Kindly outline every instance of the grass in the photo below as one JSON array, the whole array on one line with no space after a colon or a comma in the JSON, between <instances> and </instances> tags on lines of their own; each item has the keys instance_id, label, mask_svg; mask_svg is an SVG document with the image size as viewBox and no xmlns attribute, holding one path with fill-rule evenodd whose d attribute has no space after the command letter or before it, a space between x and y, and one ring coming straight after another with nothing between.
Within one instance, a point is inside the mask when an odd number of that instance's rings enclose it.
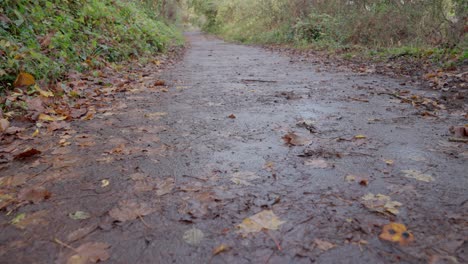
<instances>
[{"instance_id":1,"label":"grass","mask_svg":"<svg viewBox=\"0 0 468 264\"><path fill-rule=\"evenodd\" d=\"M96 69L110 62L116 62L132 58L144 58L158 52L163 52L171 45L180 45L184 42L181 33L173 26L167 24L161 20L155 19L150 10L142 8L137 2L118 0L44 0L40 1L18 0L3 0L0 10L0 90L11 89L12 84L19 72L27 72L31 74L37 79L42 79L51 82L61 78L66 73L72 70L82 71Z\"/></svg>"}]
</instances>

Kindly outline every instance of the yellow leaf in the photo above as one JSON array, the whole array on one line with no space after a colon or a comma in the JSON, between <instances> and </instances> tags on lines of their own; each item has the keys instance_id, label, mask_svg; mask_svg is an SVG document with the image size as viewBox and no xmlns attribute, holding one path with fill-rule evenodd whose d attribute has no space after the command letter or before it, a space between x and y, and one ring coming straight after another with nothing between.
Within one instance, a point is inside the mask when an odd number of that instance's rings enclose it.
<instances>
[{"instance_id":1,"label":"yellow leaf","mask_svg":"<svg viewBox=\"0 0 468 264\"><path fill-rule=\"evenodd\" d=\"M367 136L359 134L360 135L357 135L353 138L358 139L366 139L367 137Z\"/></svg>"},{"instance_id":2,"label":"yellow leaf","mask_svg":"<svg viewBox=\"0 0 468 264\"><path fill-rule=\"evenodd\" d=\"M225 244L221 244L221 245L217 247L214 249L213 249L212 253L213 255L217 255L228 250L229 250L229 246Z\"/></svg>"},{"instance_id":3,"label":"yellow leaf","mask_svg":"<svg viewBox=\"0 0 468 264\"><path fill-rule=\"evenodd\" d=\"M36 84L34 87L35 90L38 91L41 96L48 97L52 97L55 95L52 92L43 90Z\"/></svg>"},{"instance_id":4,"label":"yellow leaf","mask_svg":"<svg viewBox=\"0 0 468 264\"><path fill-rule=\"evenodd\" d=\"M39 133L39 129L36 129L34 133L33 132L32 137L36 137Z\"/></svg>"},{"instance_id":5,"label":"yellow leaf","mask_svg":"<svg viewBox=\"0 0 468 264\"><path fill-rule=\"evenodd\" d=\"M236 227L239 228L239 232L245 235L252 233L260 232L262 229L275 230L279 229L280 225L286 222L281 220L270 210L265 210L261 212L243 220L242 223Z\"/></svg>"},{"instance_id":6,"label":"yellow leaf","mask_svg":"<svg viewBox=\"0 0 468 264\"><path fill-rule=\"evenodd\" d=\"M388 165L393 165L394 164L394 160L385 160L385 163Z\"/></svg>"},{"instance_id":7,"label":"yellow leaf","mask_svg":"<svg viewBox=\"0 0 468 264\"><path fill-rule=\"evenodd\" d=\"M42 114L39 114L38 120L48 122L46 121L52 122L56 120L51 116L41 113Z\"/></svg>"},{"instance_id":8,"label":"yellow leaf","mask_svg":"<svg viewBox=\"0 0 468 264\"><path fill-rule=\"evenodd\" d=\"M109 180L105 179L101 181L101 187L106 187L110 184Z\"/></svg>"},{"instance_id":9,"label":"yellow leaf","mask_svg":"<svg viewBox=\"0 0 468 264\"><path fill-rule=\"evenodd\" d=\"M35 84L35 80L33 76L31 74L23 72L21 72L17 77L13 85L14 87L18 87L34 85Z\"/></svg>"},{"instance_id":10,"label":"yellow leaf","mask_svg":"<svg viewBox=\"0 0 468 264\"><path fill-rule=\"evenodd\" d=\"M384 226L382 232L379 236L379 238L396 243L398 243L403 246L408 244L414 241L414 235L407 231L407 230L406 226L402 224L398 223L391 223Z\"/></svg>"}]
</instances>

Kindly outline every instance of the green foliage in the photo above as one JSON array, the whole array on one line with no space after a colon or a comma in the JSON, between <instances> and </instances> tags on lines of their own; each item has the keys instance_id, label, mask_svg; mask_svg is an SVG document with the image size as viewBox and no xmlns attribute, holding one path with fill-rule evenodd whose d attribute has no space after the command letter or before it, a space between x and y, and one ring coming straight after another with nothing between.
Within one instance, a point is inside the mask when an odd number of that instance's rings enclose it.
<instances>
[{"instance_id":1,"label":"green foliage","mask_svg":"<svg viewBox=\"0 0 468 264\"><path fill-rule=\"evenodd\" d=\"M23 71L33 74L36 79L42 79L55 80L71 69L80 70L90 69L102 66L106 62L120 61L132 57L138 58L148 56L154 53L164 51L170 44L182 44L181 34L174 28L150 15L152 11L141 7L138 1L110 0L0 0L0 84L4 87L10 86L18 72Z\"/></svg>"}]
</instances>

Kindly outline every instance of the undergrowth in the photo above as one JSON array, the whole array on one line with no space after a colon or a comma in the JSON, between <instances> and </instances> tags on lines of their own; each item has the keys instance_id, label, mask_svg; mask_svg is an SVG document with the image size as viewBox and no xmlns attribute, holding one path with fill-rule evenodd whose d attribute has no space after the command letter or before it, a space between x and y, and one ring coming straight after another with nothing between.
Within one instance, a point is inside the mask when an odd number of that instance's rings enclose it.
<instances>
[{"instance_id":1,"label":"undergrowth","mask_svg":"<svg viewBox=\"0 0 468 264\"><path fill-rule=\"evenodd\" d=\"M59 79L67 72L71 70L76 70L80 71L98 68L108 62L115 62L133 58L144 58L158 52L162 52L172 45L180 45L183 41L181 34L174 26L170 25L154 15L153 11L141 7L138 1L110 0L0 0L0 90L10 89L17 75L21 72L26 72L31 74L37 79L52 81Z\"/></svg>"}]
</instances>

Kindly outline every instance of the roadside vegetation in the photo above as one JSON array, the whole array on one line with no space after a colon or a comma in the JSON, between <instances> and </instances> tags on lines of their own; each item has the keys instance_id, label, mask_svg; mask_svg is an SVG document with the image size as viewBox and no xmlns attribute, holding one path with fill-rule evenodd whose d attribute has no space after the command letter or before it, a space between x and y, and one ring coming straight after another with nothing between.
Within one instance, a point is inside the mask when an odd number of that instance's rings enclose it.
<instances>
[{"instance_id":1,"label":"roadside vegetation","mask_svg":"<svg viewBox=\"0 0 468 264\"><path fill-rule=\"evenodd\" d=\"M144 59L157 53L165 51L170 45L179 45L183 43L182 35L174 25L177 21L178 6L175 1L154 1L146 0L142 1L108 0L42 0L38 1L22 0L0 0L0 92L4 93L23 84L27 85L33 82L32 78L51 83L61 78L71 70L82 71L98 69L107 64L132 59Z\"/></svg>"},{"instance_id":2,"label":"roadside vegetation","mask_svg":"<svg viewBox=\"0 0 468 264\"><path fill-rule=\"evenodd\" d=\"M338 53L345 58L360 56L382 59L406 56L434 61L444 67L451 67L465 63L468 59L468 24L468 3L463 0L419 0L413 1L393 0L357 0L353 1L343 0L329 0L325 1L313 0L191 0L192 15L191 19L206 31L215 33L227 39L247 43L274 44L285 44L299 48L312 49Z\"/></svg>"}]
</instances>

